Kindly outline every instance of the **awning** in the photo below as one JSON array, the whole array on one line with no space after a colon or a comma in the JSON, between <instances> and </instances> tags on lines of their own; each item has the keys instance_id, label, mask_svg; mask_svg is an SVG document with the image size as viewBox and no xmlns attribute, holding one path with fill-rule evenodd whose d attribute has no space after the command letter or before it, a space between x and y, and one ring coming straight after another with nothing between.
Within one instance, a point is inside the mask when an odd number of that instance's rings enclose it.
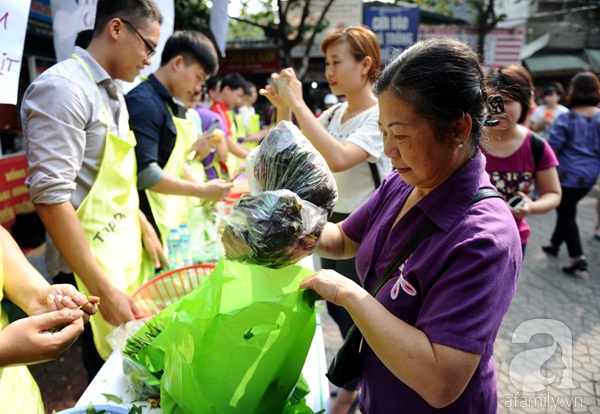
<instances>
[{"instance_id":1,"label":"awning","mask_svg":"<svg viewBox=\"0 0 600 414\"><path fill-rule=\"evenodd\" d=\"M523 60L528 69L533 75L548 74L553 74L557 75L562 74L572 74L578 71L590 69L590 65L578 56L566 53L564 54L551 54L532 56Z\"/></svg>"},{"instance_id":2,"label":"awning","mask_svg":"<svg viewBox=\"0 0 600 414\"><path fill-rule=\"evenodd\" d=\"M585 56L591 67L591 70L596 73L600 73L600 49L584 49Z\"/></svg>"}]
</instances>

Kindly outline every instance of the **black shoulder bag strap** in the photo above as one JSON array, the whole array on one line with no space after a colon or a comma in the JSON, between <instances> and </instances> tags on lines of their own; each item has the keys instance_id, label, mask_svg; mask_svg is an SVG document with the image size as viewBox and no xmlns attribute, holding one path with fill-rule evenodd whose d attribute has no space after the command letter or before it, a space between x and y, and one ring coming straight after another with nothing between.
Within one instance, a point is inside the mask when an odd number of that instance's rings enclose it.
<instances>
[{"instance_id":1,"label":"black shoulder bag strap","mask_svg":"<svg viewBox=\"0 0 600 414\"><path fill-rule=\"evenodd\" d=\"M373 180L376 189L381 185L381 181L379 173L377 166L377 164L375 163L368 162L368 163ZM337 110L341 108L342 104L339 104L332 110L331 115L328 120L328 125L330 124L333 117L337 111Z\"/></svg>"},{"instance_id":2,"label":"black shoulder bag strap","mask_svg":"<svg viewBox=\"0 0 600 414\"><path fill-rule=\"evenodd\" d=\"M362 347L363 338L361 333L356 326L353 324L347 334L343 344L330 365L326 375L333 384L342 387L361 375L360 368L359 357ZM374 297L383 286L392 276L403 262L414 252L421 242L428 238L437 230L437 226L429 219L421 230L401 250L384 273L370 293ZM494 189L484 188L480 188L470 204L470 206L486 198L494 197L503 198L501 194Z\"/></svg>"},{"instance_id":3,"label":"black shoulder bag strap","mask_svg":"<svg viewBox=\"0 0 600 414\"><path fill-rule=\"evenodd\" d=\"M539 163L544 153L545 147L545 143L544 139L537 134L531 130L530 139L531 149L535 167L534 176L537 174Z\"/></svg>"}]
</instances>

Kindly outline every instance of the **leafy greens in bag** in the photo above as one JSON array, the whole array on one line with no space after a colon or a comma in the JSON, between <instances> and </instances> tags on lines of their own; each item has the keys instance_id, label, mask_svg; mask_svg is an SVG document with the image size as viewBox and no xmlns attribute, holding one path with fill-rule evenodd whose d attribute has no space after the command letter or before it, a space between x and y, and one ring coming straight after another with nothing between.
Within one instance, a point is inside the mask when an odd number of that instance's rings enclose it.
<instances>
[{"instance_id":1,"label":"leafy greens in bag","mask_svg":"<svg viewBox=\"0 0 600 414\"><path fill-rule=\"evenodd\" d=\"M292 264L312 253L327 221L327 213L322 209L305 200L301 200L297 195L287 190L261 192L257 194L243 195L233 206L230 215L223 217L222 232L221 237L227 258L278 268Z\"/></svg>"},{"instance_id":2,"label":"leafy greens in bag","mask_svg":"<svg viewBox=\"0 0 600 414\"><path fill-rule=\"evenodd\" d=\"M310 143L293 123L286 121L282 121L274 127L261 143L259 147L255 148L246 160L250 189L252 193L263 191L286 189L296 193L300 198L326 210L329 218L332 212L338 197L337 187L333 176L324 158L314 146Z\"/></svg>"}]
</instances>

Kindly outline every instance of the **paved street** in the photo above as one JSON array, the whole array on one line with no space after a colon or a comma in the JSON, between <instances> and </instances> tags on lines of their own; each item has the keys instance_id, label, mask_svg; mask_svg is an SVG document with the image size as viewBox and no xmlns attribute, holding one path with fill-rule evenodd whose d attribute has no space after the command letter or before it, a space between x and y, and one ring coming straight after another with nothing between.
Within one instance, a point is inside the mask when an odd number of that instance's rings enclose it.
<instances>
[{"instance_id":1,"label":"paved street","mask_svg":"<svg viewBox=\"0 0 600 414\"><path fill-rule=\"evenodd\" d=\"M496 344L496 359L499 388L499 414L528 413L600 413L600 242L593 239L596 222L596 196L600 190L597 186L593 192L580 203L578 220L585 253L590 265L588 273L573 278L562 273L559 265L568 263L568 256L564 247L557 258L546 256L539 247L547 242L553 229L555 218L555 211L542 216L533 216L528 220L533 230L516 294L502 325ZM47 403L47 412L71 406L85 389L85 372L79 365L81 351L76 345L58 361L32 367ZM339 332L327 314L322 316L328 363L341 343ZM537 386L540 391L523 391ZM519 325L518 335L513 340L513 334Z\"/></svg>"}]
</instances>

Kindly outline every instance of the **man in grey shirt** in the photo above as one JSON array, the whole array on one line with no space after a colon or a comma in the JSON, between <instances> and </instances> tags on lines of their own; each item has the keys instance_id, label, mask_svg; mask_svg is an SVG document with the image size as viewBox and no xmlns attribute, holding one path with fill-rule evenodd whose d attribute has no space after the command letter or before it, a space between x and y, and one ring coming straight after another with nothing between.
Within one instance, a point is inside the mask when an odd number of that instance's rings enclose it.
<instances>
[{"instance_id":1,"label":"man in grey shirt","mask_svg":"<svg viewBox=\"0 0 600 414\"><path fill-rule=\"evenodd\" d=\"M87 50L77 47L73 56L45 71L25 92L21 109L21 115L29 165L29 173L26 183L29 187L32 201L48 232L47 265L50 276L69 280L74 272L78 277L77 284L86 291L102 298L101 317L97 316L91 320L95 342L83 340L84 361L90 381L110 353L104 338L106 331L135 318L138 311L130 296L131 290L141 284L142 240L156 267L160 266L159 257L162 252L157 235L139 211L137 196L130 195L130 186L135 190L135 157L133 151L135 140L129 133L128 114L120 87L113 80L132 81L150 61L159 39L162 16L152 0L98 0L93 38Z\"/></svg>"}]
</instances>

